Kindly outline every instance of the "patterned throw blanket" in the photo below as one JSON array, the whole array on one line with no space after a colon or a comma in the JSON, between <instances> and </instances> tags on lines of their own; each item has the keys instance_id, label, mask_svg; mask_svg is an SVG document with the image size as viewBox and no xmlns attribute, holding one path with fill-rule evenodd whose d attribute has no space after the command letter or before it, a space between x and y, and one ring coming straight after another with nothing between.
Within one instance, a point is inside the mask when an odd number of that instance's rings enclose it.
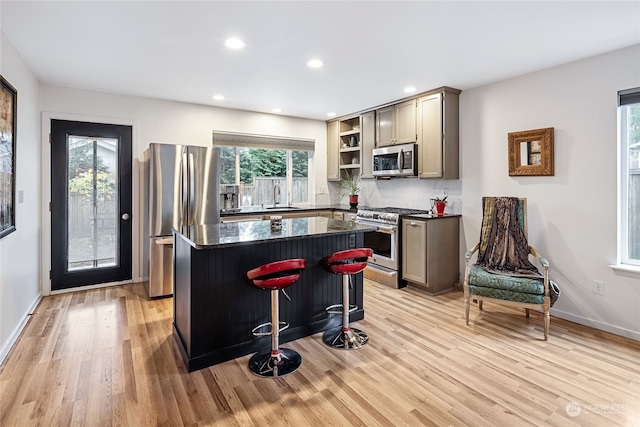
<instances>
[{"instance_id":1,"label":"patterned throw blanket","mask_svg":"<svg viewBox=\"0 0 640 427\"><path fill-rule=\"evenodd\" d=\"M488 270L500 273L541 276L538 270L529 260L529 245L522 225L518 217L519 199L514 197L483 197L483 218L478 259L478 264Z\"/></svg>"},{"instance_id":2,"label":"patterned throw blanket","mask_svg":"<svg viewBox=\"0 0 640 427\"><path fill-rule=\"evenodd\" d=\"M535 278L543 278L540 272L529 260L529 247L526 235L523 228L524 214L520 207L520 199L513 197L483 197L483 217L477 265L489 272L506 275ZM553 282L549 280L549 294L551 298L551 304L555 303L560 293L558 286Z\"/></svg>"}]
</instances>

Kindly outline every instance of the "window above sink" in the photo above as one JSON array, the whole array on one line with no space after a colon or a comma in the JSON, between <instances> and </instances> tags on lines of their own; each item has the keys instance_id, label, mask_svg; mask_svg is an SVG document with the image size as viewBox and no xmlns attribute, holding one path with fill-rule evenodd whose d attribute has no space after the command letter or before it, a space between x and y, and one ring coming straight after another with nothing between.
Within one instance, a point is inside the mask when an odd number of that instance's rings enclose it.
<instances>
[{"instance_id":1,"label":"window above sink","mask_svg":"<svg viewBox=\"0 0 640 427\"><path fill-rule=\"evenodd\" d=\"M240 207L258 207L263 206L267 209L277 210L288 209L300 209L294 206L288 206L289 202L294 203L310 203L309 178L309 165L310 151L264 148L221 146L221 184L240 184L239 201ZM274 206L276 200L280 206ZM279 186L279 192L274 189Z\"/></svg>"}]
</instances>

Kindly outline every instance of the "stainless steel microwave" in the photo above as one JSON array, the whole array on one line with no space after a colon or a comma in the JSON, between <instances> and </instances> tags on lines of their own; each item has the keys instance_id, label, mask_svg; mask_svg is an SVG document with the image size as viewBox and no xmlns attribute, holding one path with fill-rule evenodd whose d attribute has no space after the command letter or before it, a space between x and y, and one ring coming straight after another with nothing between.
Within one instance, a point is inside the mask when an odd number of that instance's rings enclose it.
<instances>
[{"instance_id":1,"label":"stainless steel microwave","mask_svg":"<svg viewBox=\"0 0 640 427\"><path fill-rule=\"evenodd\" d=\"M373 149L373 175L379 177L417 176L417 144L403 144L398 145L383 147Z\"/></svg>"}]
</instances>

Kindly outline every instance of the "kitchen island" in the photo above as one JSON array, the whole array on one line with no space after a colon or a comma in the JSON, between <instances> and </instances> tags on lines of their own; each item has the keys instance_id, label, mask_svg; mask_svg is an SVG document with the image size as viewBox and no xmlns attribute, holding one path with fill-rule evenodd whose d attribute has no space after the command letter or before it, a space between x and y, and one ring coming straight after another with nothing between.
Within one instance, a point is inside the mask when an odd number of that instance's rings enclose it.
<instances>
[{"instance_id":1,"label":"kitchen island","mask_svg":"<svg viewBox=\"0 0 640 427\"><path fill-rule=\"evenodd\" d=\"M286 290L292 301L280 300L280 320L288 322L291 326L279 334L282 343L340 326L341 316L328 317L325 307L342 301L342 277L328 273L319 266L320 259L336 251L363 246L363 233L376 227L319 217L283 219L281 231L272 231L268 220L186 227L178 231L174 229L174 335L188 370L193 371L270 347L270 337L253 337L251 330L259 324L270 321L270 292L255 288L244 281L244 275L248 270L270 262L293 258L307 259L307 267L297 282ZM362 274L357 274L350 298L359 308L350 315L351 322L364 319Z\"/></svg>"}]
</instances>

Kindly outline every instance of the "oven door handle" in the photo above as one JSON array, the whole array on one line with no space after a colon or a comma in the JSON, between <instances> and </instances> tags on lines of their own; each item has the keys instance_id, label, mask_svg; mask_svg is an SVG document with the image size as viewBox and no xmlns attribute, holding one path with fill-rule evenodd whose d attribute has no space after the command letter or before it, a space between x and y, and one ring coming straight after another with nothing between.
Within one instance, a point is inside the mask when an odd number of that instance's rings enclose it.
<instances>
[{"instance_id":1,"label":"oven door handle","mask_svg":"<svg viewBox=\"0 0 640 427\"><path fill-rule=\"evenodd\" d=\"M382 233L389 234L394 234L396 230L396 227L392 227L378 226L378 230L377 231Z\"/></svg>"}]
</instances>

